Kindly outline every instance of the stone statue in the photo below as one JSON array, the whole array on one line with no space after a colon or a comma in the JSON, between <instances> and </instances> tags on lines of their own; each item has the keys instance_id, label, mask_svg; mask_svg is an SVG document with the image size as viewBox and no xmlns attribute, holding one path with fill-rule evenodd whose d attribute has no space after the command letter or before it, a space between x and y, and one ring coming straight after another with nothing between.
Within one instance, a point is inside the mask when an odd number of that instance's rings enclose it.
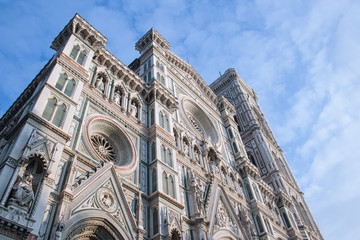
<instances>
[{"instance_id":1,"label":"stone statue","mask_svg":"<svg viewBox=\"0 0 360 240\"><path fill-rule=\"evenodd\" d=\"M55 240L61 240L62 236L62 232L64 227L64 225L62 221L58 224L58 226L55 233Z\"/></svg>"},{"instance_id":2,"label":"stone statue","mask_svg":"<svg viewBox=\"0 0 360 240\"><path fill-rule=\"evenodd\" d=\"M115 103L121 106L121 95L117 92L115 92L114 97L114 99Z\"/></svg>"},{"instance_id":3,"label":"stone statue","mask_svg":"<svg viewBox=\"0 0 360 240\"><path fill-rule=\"evenodd\" d=\"M132 116L136 118L137 116L137 114L138 110L135 102L132 102L131 106L130 107L130 112L131 116Z\"/></svg>"},{"instance_id":4,"label":"stone statue","mask_svg":"<svg viewBox=\"0 0 360 240\"><path fill-rule=\"evenodd\" d=\"M94 85L96 89L98 89L102 92L104 92L105 86L105 84L104 77L100 75L96 80L95 85Z\"/></svg>"},{"instance_id":5,"label":"stone statue","mask_svg":"<svg viewBox=\"0 0 360 240\"><path fill-rule=\"evenodd\" d=\"M14 202L20 206L23 206L28 207L33 200L34 200L34 193L32 188L32 184L33 176L30 174L25 174L25 178L21 178L19 175L14 185L11 193L10 200Z\"/></svg>"},{"instance_id":6,"label":"stone statue","mask_svg":"<svg viewBox=\"0 0 360 240\"><path fill-rule=\"evenodd\" d=\"M198 150L195 150L195 158L196 162L200 164L200 154Z\"/></svg>"},{"instance_id":7,"label":"stone statue","mask_svg":"<svg viewBox=\"0 0 360 240\"><path fill-rule=\"evenodd\" d=\"M184 145L184 151L185 155L189 155L189 148L187 144L185 142Z\"/></svg>"}]
</instances>

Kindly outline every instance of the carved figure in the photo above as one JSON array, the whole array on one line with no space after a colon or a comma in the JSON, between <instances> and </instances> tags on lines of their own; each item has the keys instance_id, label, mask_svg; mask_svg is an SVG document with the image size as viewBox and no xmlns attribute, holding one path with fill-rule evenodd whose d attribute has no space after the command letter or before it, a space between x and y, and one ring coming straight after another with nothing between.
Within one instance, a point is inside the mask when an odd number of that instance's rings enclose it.
<instances>
[{"instance_id":1,"label":"carved figure","mask_svg":"<svg viewBox=\"0 0 360 240\"><path fill-rule=\"evenodd\" d=\"M116 104L121 105L121 95L117 92L115 92L114 96L114 100Z\"/></svg>"},{"instance_id":2,"label":"carved figure","mask_svg":"<svg viewBox=\"0 0 360 240\"><path fill-rule=\"evenodd\" d=\"M110 207L112 203L112 201L109 195L108 194L104 194L101 200L104 206L106 207Z\"/></svg>"},{"instance_id":3,"label":"carved figure","mask_svg":"<svg viewBox=\"0 0 360 240\"><path fill-rule=\"evenodd\" d=\"M185 142L184 147L184 151L185 155L189 155L189 148L187 144Z\"/></svg>"},{"instance_id":4,"label":"carved figure","mask_svg":"<svg viewBox=\"0 0 360 240\"><path fill-rule=\"evenodd\" d=\"M94 85L96 89L98 89L102 92L104 92L105 86L105 80L103 76L101 75L99 75Z\"/></svg>"},{"instance_id":5,"label":"carved figure","mask_svg":"<svg viewBox=\"0 0 360 240\"><path fill-rule=\"evenodd\" d=\"M138 110L135 102L132 102L131 106L130 107L130 112L131 116L132 116L136 118L137 116L137 114Z\"/></svg>"},{"instance_id":6,"label":"carved figure","mask_svg":"<svg viewBox=\"0 0 360 240\"><path fill-rule=\"evenodd\" d=\"M196 162L200 164L200 154L198 150L195 150L195 158Z\"/></svg>"},{"instance_id":7,"label":"carved figure","mask_svg":"<svg viewBox=\"0 0 360 240\"><path fill-rule=\"evenodd\" d=\"M55 235L55 240L61 240L62 236L62 232L64 227L64 224L61 222L60 222L56 230Z\"/></svg>"},{"instance_id":8,"label":"carved figure","mask_svg":"<svg viewBox=\"0 0 360 240\"><path fill-rule=\"evenodd\" d=\"M29 206L30 204L34 199L34 193L32 188L32 184L33 176L30 174L26 174L24 178L24 179L19 176L14 185L11 196L10 200L21 206Z\"/></svg>"}]
</instances>

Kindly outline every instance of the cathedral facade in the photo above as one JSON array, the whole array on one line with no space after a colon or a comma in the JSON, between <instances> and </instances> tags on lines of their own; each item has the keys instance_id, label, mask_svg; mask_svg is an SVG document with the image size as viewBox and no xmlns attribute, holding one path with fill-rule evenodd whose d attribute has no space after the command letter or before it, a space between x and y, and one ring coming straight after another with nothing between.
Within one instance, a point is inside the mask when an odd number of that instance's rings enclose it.
<instances>
[{"instance_id":1,"label":"cathedral facade","mask_svg":"<svg viewBox=\"0 0 360 240\"><path fill-rule=\"evenodd\" d=\"M155 29L151 29L134 45L141 55L127 67L106 49L107 38L81 17L77 13L55 39L50 47L56 52L53 56L0 120L0 239L77 239L90 240L135 239L234 240L267 239L271 240L298 239L323 239L304 197L270 128L257 102L257 95L240 77L235 69L229 69L209 86L189 64L171 52L169 44Z\"/></svg>"}]
</instances>

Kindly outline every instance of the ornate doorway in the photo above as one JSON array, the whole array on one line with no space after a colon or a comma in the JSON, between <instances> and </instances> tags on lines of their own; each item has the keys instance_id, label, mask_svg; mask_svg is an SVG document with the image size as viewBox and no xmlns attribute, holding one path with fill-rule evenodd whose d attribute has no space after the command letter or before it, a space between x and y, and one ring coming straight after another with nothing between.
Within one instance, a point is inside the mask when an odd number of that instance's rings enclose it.
<instances>
[{"instance_id":1,"label":"ornate doorway","mask_svg":"<svg viewBox=\"0 0 360 240\"><path fill-rule=\"evenodd\" d=\"M85 221L87 222L83 222L73 227L71 231L64 239L69 240L124 240L124 239L120 233L112 226L106 222L105 221L89 220Z\"/></svg>"}]
</instances>

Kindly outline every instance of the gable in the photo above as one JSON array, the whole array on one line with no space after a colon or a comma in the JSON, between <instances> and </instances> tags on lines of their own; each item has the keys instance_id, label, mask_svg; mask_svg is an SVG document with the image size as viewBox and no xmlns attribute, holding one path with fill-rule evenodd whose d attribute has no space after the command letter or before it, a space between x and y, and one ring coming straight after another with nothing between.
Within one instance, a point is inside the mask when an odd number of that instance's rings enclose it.
<instances>
[{"instance_id":1,"label":"gable","mask_svg":"<svg viewBox=\"0 0 360 240\"><path fill-rule=\"evenodd\" d=\"M68 228L73 228L80 219L84 220L95 217L104 219L108 222L115 228L119 230L126 239L135 239L137 227L135 220L128 204L120 182L116 174L116 171L114 167L111 163L107 163L93 175L87 179L77 188L73 191L73 200L70 205L69 221Z\"/></svg>"}]
</instances>

